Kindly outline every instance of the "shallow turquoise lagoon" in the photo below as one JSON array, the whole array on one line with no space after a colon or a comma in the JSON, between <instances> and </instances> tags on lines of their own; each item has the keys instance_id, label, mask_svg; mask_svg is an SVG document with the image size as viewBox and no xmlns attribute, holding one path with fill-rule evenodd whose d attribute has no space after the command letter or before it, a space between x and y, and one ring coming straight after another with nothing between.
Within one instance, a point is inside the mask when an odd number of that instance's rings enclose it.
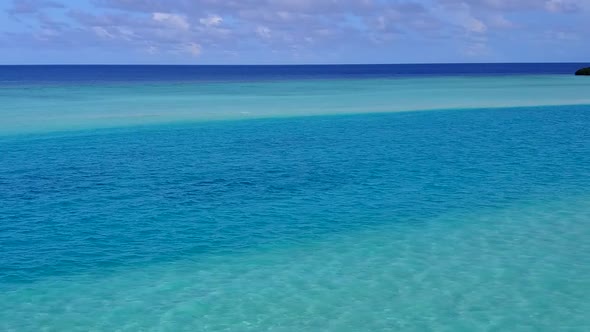
<instances>
[{"instance_id":1,"label":"shallow turquoise lagoon","mask_svg":"<svg viewBox=\"0 0 590 332\"><path fill-rule=\"evenodd\" d=\"M185 83L177 82L131 83L7 85L0 88L0 136L18 134L115 127L191 121L226 120L317 115L474 108L590 104L590 86L586 78L567 75L521 75L517 76L471 76L411 77L391 79L331 79L237 82L211 82Z\"/></svg>"},{"instance_id":2,"label":"shallow turquoise lagoon","mask_svg":"<svg viewBox=\"0 0 590 332\"><path fill-rule=\"evenodd\" d=\"M0 331L589 331L590 325L590 109L586 85L569 77L527 77L434 79L420 91L427 80L370 80L350 82L320 81L241 84L230 101L231 85L158 85L9 87L0 93L7 102L1 112L0 165ZM220 105L214 117L195 111L200 100L205 105ZM337 113L359 113L433 108L448 110L346 115ZM135 120L134 114L158 115L154 121ZM247 116L267 118L241 120Z\"/></svg>"}]
</instances>

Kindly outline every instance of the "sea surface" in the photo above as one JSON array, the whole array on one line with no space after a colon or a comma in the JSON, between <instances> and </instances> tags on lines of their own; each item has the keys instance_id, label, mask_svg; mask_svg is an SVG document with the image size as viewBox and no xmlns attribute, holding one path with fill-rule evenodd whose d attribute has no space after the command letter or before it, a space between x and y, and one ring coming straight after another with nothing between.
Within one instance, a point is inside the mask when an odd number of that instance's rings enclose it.
<instances>
[{"instance_id":1,"label":"sea surface","mask_svg":"<svg viewBox=\"0 0 590 332\"><path fill-rule=\"evenodd\" d=\"M293 66L0 66L0 331L579 331L590 330L590 79L571 75L581 64L455 64L449 65Z\"/></svg>"}]
</instances>

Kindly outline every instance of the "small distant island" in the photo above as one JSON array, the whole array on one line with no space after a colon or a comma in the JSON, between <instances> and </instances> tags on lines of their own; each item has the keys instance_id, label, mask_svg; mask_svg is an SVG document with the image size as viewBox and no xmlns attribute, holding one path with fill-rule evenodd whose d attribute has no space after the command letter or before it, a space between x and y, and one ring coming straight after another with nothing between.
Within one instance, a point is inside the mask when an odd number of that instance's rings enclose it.
<instances>
[{"instance_id":1,"label":"small distant island","mask_svg":"<svg viewBox=\"0 0 590 332\"><path fill-rule=\"evenodd\" d=\"M588 68L584 68L577 70L579 71L576 71L575 75L579 75L590 76L590 67L586 67Z\"/></svg>"}]
</instances>

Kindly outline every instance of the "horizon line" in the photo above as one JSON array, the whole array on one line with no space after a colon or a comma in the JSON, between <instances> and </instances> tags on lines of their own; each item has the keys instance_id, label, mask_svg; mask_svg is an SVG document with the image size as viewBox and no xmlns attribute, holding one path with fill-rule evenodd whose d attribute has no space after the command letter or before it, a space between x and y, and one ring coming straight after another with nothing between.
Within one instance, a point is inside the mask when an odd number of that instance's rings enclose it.
<instances>
[{"instance_id":1,"label":"horizon line","mask_svg":"<svg viewBox=\"0 0 590 332\"><path fill-rule=\"evenodd\" d=\"M590 64L590 61L586 62L568 61L563 62L555 61L551 61L549 62L457 62L407 63L325 63L279 64L201 64L179 63L181 64L165 63L43 63L1 64L0 62L0 66L372 66L395 65L470 65L511 64Z\"/></svg>"}]
</instances>

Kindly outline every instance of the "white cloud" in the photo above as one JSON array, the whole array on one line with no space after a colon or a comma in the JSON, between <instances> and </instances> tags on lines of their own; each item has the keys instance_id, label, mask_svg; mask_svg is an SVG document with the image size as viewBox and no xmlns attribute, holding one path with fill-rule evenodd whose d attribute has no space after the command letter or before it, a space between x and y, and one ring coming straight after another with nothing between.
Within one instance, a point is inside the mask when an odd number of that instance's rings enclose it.
<instances>
[{"instance_id":1,"label":"white cloud","mask_svg":"<svg viewBox=\"0 0 590 332\"><path fill-rule=\"evenodd\" d=\"M160 50L156 47L152 45L151 45L147 47L146 52L153 55L158 53L159 51Z\"/></svg>"},{"instance_id":2,"label":"white cloud","mask_svg":"<svg viewBox=\"0 0 590 332\"><path fill-rule=\"evenodd\" d=\"M92 29L97 36L104 39L114 39L115 37L115 36L102 27L94 26L96 27L92 27Z\"/></svg>"},{"instance_id":3,"label":"white cloud","mask_svg":"<svg viewBox=\"0 0 590 332\"><path fill-rule=\"evenodd\" d=\"M465 23L464 25L467 30L471 32L480 33L484 33L487 31L487 27L482 21L475 18L469 18Z\"/></svg>"},{"instance_id":4,"label":"white cloud","mask_svg":"<svg viewBox=\"0 0 590 332\"><path fill-rule=\"evenodd\" d=\"M258 26L256 30L256 34L260 37L264 39L269 39L271 36L271 31L268 27L264 26Z\"/></svg>"},{"instance_id":5,"label":"white cloud","mask_svg":"<svg viewBox=\"0 0 590 332\"><path fill-rule=\"evenodd\" d=\"M185 16L176 14L158 12L152 13L152 19L169 27L174 28L180 30L190 30L190 25Z\"/></svg>"},{"instance_id":6,"label":"white cloud","mask_svg":"<svg viewBox=\"0 0 590 332\"><path fill-rule=\"evenodd\" d=\"M216 26L221 24L223 20L223 18L217 15L209 15L208 17L202 18L198 21L202 24L208 27Z\"/></svg>"},{"instance_id":7,"label":"white cloud","mask_svg":"<svg viewBox=\"0 0 590 332\"><path fill-rule=\"evenodd\" d=\"M553 40L562 41L573 41L578 40L580 39L579 35L574 32L570 31L552 30L547 32L546 31L546 35L549 39Z\"/></svg>"},{"instance_id":8,"label":"white cloud","mask_svg":"<svg viewBox=\"0 0 590 332\"><path fill-rule=\"evenodd\" d=\"M241 0L89 0L90 7L73 5L74 1L56 0L35 0L34 2L48 4L41 7L23 6L31 0L15 0L11 16L17 15L22 27L16 26L12 34L3 34L5 40L23 46L38 45L34 38L52 41L58 48L65 44L91 48L98 42L110 51L138 50L149 53L157 53L161 59L185 59L202 55L203 61L222 62L233 54L256 60L259 53L269 54L269 59L281 61L285 58L271 53L291 54L293 49L309 53L311 60L357 61L364 57L372 61L415 61L414 57L435 59L427 53L437 53L440 48L448 59L466 49L469 56L514 57L514 42L521 40L522 54L548 40L546 31L563 31L551 33L552 41L558 43L576 38L582 39L582 31L588 31L590 19L590 0ZM50 6L50 1L60 1L64 6ZM409 46L398 51L406 41ZM46 31L58 31L57 35Z\"/></svg>"},{"instance_id":9,"label":"white cloud","mask_svg":"<svg viewBox=\"0 0 590 332\"><path fill-rule=\"evenodd\" d=\"M192 42L187 44L186 44L181 47L181 50L195 57L199 57L200 56L202 52L202 46L196 43Z\"/></svg>"},{"instance_id":10,"label":"white cloud","mask_svg":"<svg viewBox=\"0 0 590 332\"><path fill-rule=\"evenodd\" d=\"M470 57L480 57L485 56L490 54L490 50L488 46L485 42L476 42L469 44L464 50L464 54Z\"/></svg>"},{"instance_id":11,"label":"white cloud","mask_svg":"<svg viewBox=\"0 0 590 332\"><path fill-rule=\"evenodd\" d=\"M570 0L547 0L545 4L545 7L547 11L555 13L564 12L573 12L579 10L579 6L578 3Z\"/></svg>"},{"instance_id":12,"label":"white cloud","mask_svg":"<svg viewBox=\"0 0 590 332\"><path fill-rule=\"evenodd\" d=\"M497 28L505 28L503 29L515 28L516 26L513 22L505 18L504 16L500 15L494 15L487 21L490 26Z\"/></svg>"}]
</instances>

